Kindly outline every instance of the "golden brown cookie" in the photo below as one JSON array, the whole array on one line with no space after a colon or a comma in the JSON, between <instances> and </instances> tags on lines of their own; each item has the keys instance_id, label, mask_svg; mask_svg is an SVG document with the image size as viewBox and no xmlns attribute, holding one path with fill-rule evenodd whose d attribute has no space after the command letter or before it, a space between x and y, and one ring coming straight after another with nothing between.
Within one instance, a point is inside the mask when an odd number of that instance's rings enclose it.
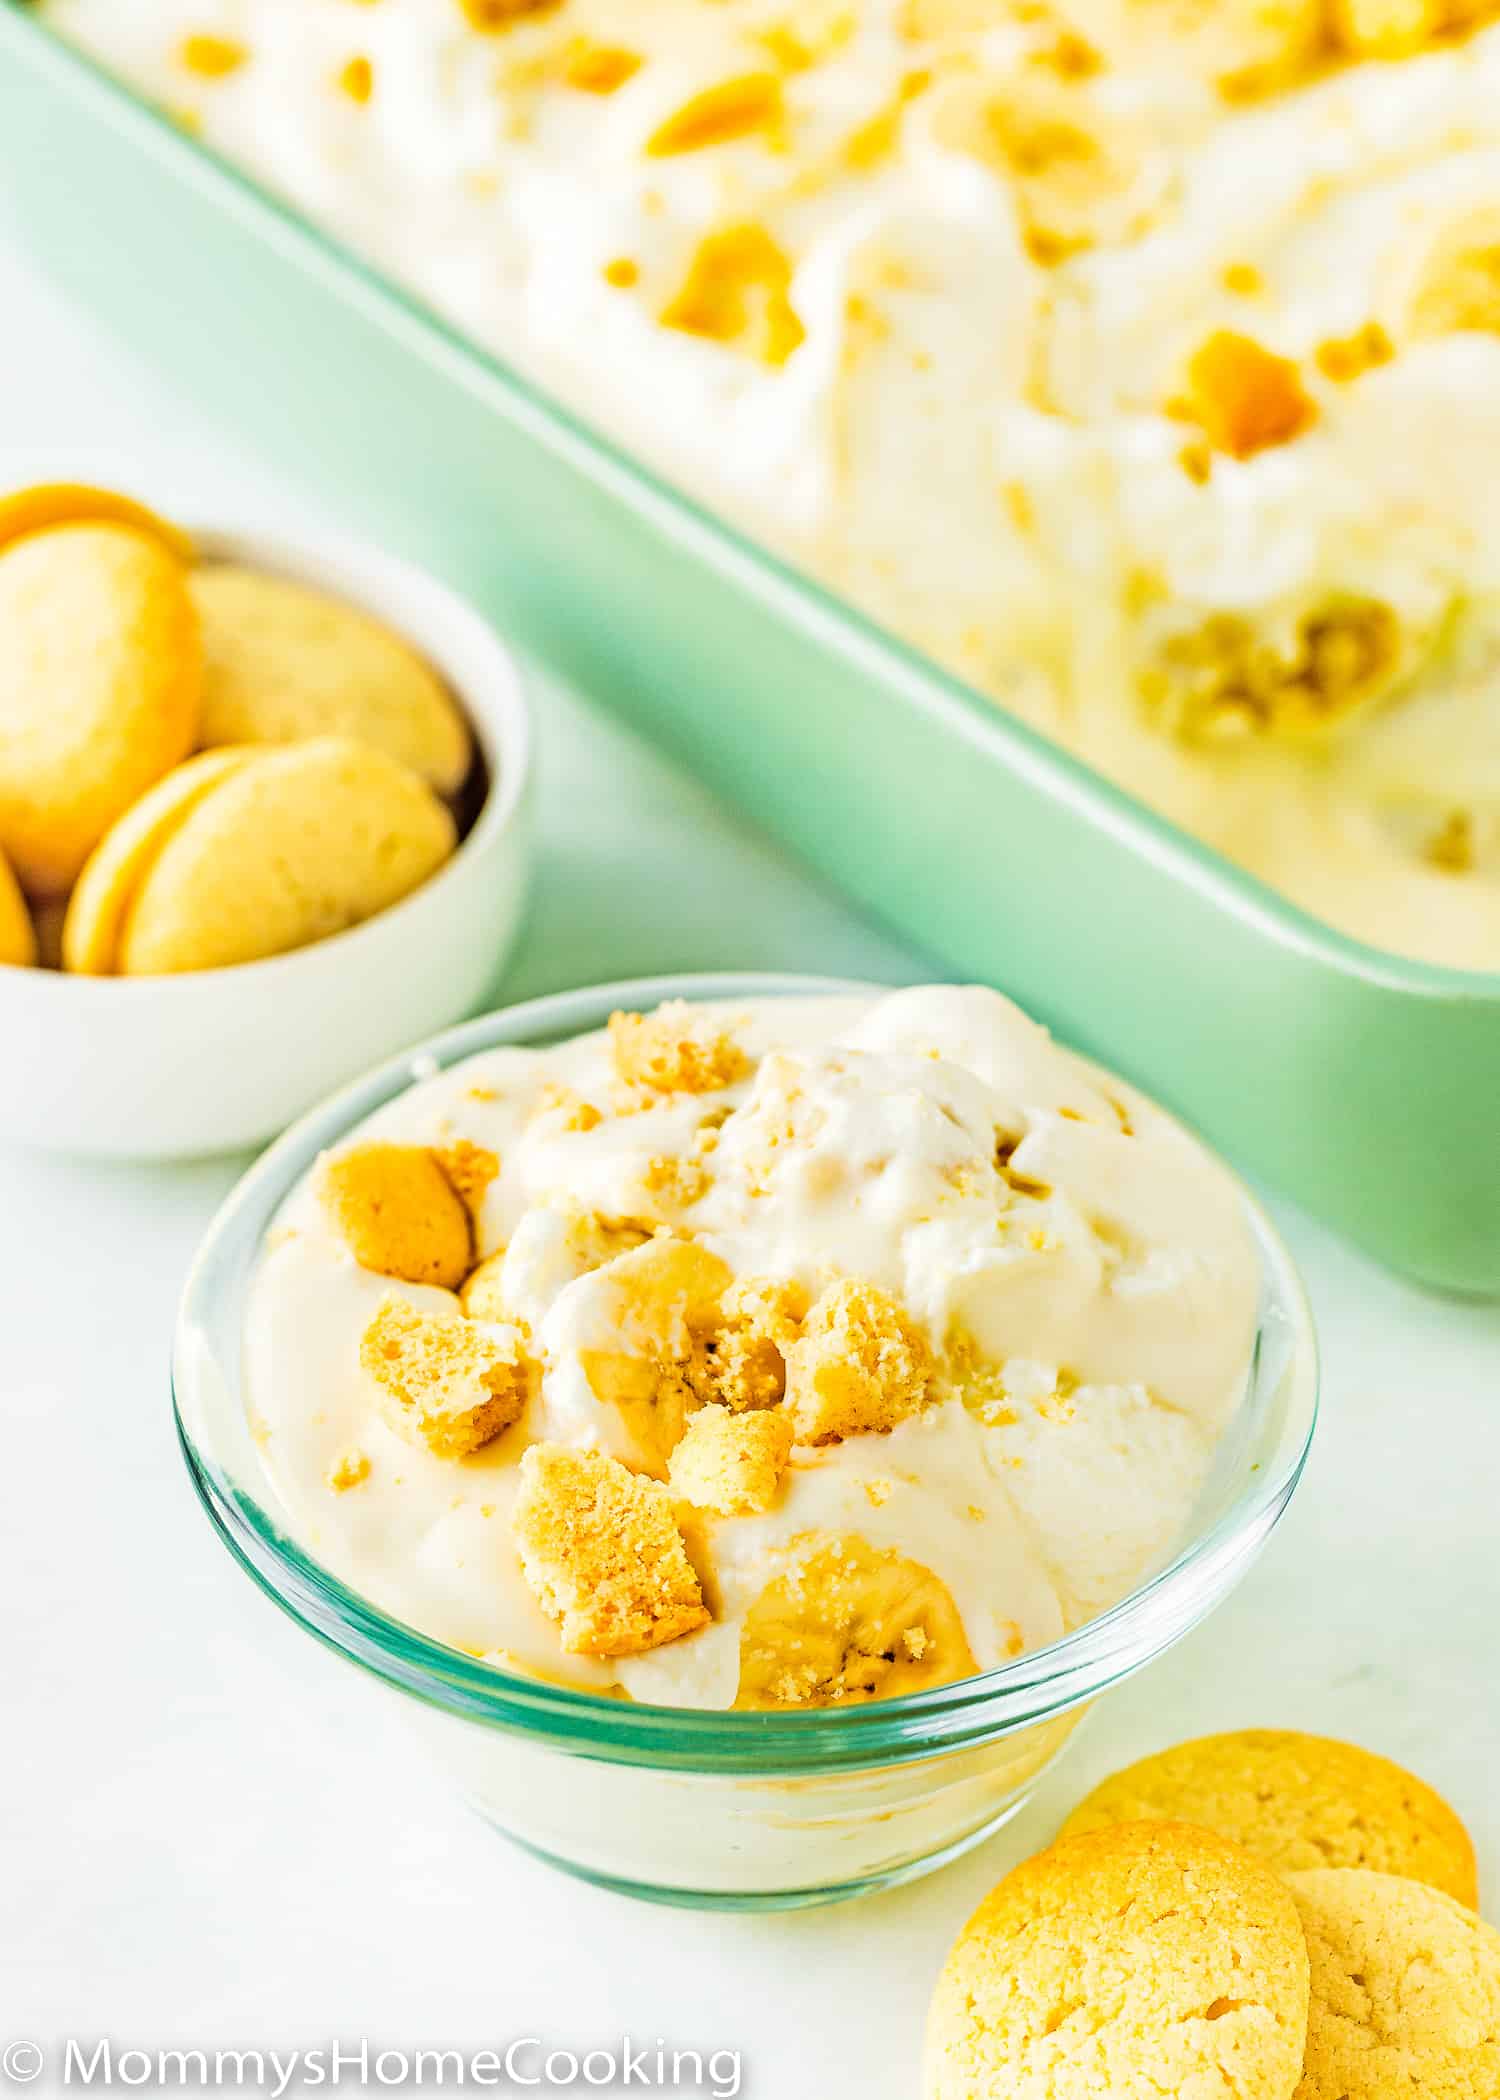
<instances>
[{"instance_id":1,"label":"golden brown cookie","mask_svg":"<svg viewBox=\"0 0 1500 2100\"><path fill-rule=\"evenodd\" d=\"M664 1488L603 1453L542 1442L531 1446L521 1459L521 1483L511 1521L525 1579L544 1611L558 1622L562 1646L570 1653L617 1657L645 1653L709 1624L698 1575L688 1556L674 1501Z\"/></svg>"},{"instance_id":2,"label":"golden brown cookie","mask_svg":"<svg viewBox=\"0 0 1500 2100\"><path fill-rule=\"evenodd\" d=\"M1478 1899L1475 1854L1467 1832L1451 1809L1432 1789L1394 1763L1348 1743L1290 1731L1249 1730L1190 1741L1141 1761L1108 1779L1082 1802L1063 1826L1062 1836L1153 1816L1198 1823L1231 1838L1283 1873L1325 1867L1364 1867L1425 1881L1473 1908Z\"/></svg>"},{"instance_id":3,"label":"golden brown cookie","mask_svg":"<svg viewBox=\"0 0 1500 2100\"><path fill-rule=\"evenodd\" d=\"M337 933L398 902L436 871L453 851L457 836L450 813L414 773L370 746L331 736L257 754L216 784L166 839L125 913L117 949L122 974L154 974L228 966L293 950Z\"/></svg>"},{"instance_id":4,"label":"golden brown cookie","mask_svg":"<svg viewBox=\"0 0 1500 2100\"><path fill-rule=\"evenodd\" d=\"M156 539L185 566L196 560L196 550L189 535L139 502L117 492L81 484L39 484L9 492L0 499L0 549L22 539L66 524L109 523L125 526Z\"/></svg>"},{"instance_id":5,"label":"golden brown cookie","mask_svg":"<svg viewBox=\"0 0 1500 2100\"><path fill-rule=\"evenodd\" d=\"M330 733L357 738L403 763L443 795L457 792L468 771L472 749L465 720L436 673L401 637L357 608L282 578L230 564L210 564L195 571L190 584L203 627L204 665L203 744L285 743Z\"/></svg>"},{"instance_id":6,"label":"golden brown cookie","mask_svg":"<svg viewBox=\"0 0 1500 2100\"><path fill-rule=\"evenodd\" d=\"M0 551L0 840L25 888L36 895L60 894L71 884L91 851L116 818L193 747L201 689L201 657L197 621L180 561L155 537L116 524L74 524L28 535Z\"/></svg>"},{"instance_id":7,"label":"golden brown cookie","mask_svg":"<svg viewBox=\"0 0 1500 2100\"><path fill-rule=\"evenodd\" d=\"M522 1332L516 1325L480 1324L462 1318L434 1316L395 1297L386 1299L361 1340L360 1363L379 1389L383 1418L403 1437L445 1459L468 1457L522 1417L529 1393L531 1373Z\"/></svg>"},{"instance_id":8,"label":"golden brown cookie","mask_svg":"<svg viewBox=\"0 0 1500 2100\"><path fill-rule=\"evenodd\" d=\"M108 974L116 969L119 935L129 907L162 847L204 797L243 763L248 754L244 746L200 753L172 770L117 820L90 856L69 898L62 936L62 966L77 973Z\"/></svg>"},{"instance_id":9,"label":"golden brown cookie","mask_svg":"<svg viewBox=\"0 0 1500 2100\"><path fill-rule=\"evenodd\" d=\"M608 1023L612 1059L619 1079L627 1085L664 1093L682 1092L698 1094L722 1091L748 1076L751 1064L730 1030L724 1028L715 1014L678 1000L666 1002L652 1013L615 1012Z\"/></svg>"},{"instance_id":10,"label":"golden brown cookie","mask_svg":"<svg viewBox=\"0 0 1500 2100\"><path fill-rule=\"evenodd\" d=\"M860 1433L886 1433L924 1406L932 1394L932 1359L924 1337L891 1294L874 1284L844 1277L828 1287L811 1307L799 1337L787 1350L787 1402L793 1414L798 1441L825 1445Z\"/></svg>"},{"instance_id":11,"label":"golden brown cookie","mask_svg":"<svg viewBox=\"0 0 1500 2100\"><path fill-rule=\"evenodd\" d=\"M332 1223L362 1268L404 1281L457 1289L473 1262L473 1235L468 1210L430 1148L375 1141L361 1144L328 1160L322 1173L321 1194Z\"/></svg>"},{"instance_id":12,"label":"golden brown cookie","mask_svg":"<svg viewBox=\"0 0 1500 2100\"><path fill-rule=\"evenodd\" d=\"M31 916L14 875L4 855L0 852L0 965L33 966L39 961L37 939Z\"/></svg>"},{"instance_id":13,"label":"golden brown cookie","mask_svg":"<svg viewBox=\"0 0 1500 2100\"><path fill-rule=\"evenodd\" d=\"M1353 1869L1323 1869L1289 1877L1311 1957L1311 2001L1305 2066L1295 2100L1494 2100L1500 2093L1500 1934L1443 1893L1416 1881Z\"/></svg>"},{"instance_id":14,"label":"golden brown cookie","mask_svg":"<svg viewBox=\"0 0 1500 2100\"><path fill-rule=\"evenodd\" d=\"M793 1445L793 1426L785 1411L778 1408L735 1413L721 1405L708 1405L692 1414L669 1459L669 1480L676 1493L699 1508L730 1516L763 1515L774 1503Z\"/></svg>"},{"instance_id":15,"label":"golden brown cookie","mask_svg":"<svg viewBox=\"0 0 1500 2100\"><path fill-rule=\"evenodd\" d=\"M1292 2100L1301 2069L1308 2008L1308 1959L1295 1903L1279 1878L1239 1847L1193 1826L1151 1821L1065 1839L1012 1871L975 1912L946 1960L929 2016L925 2069L925 2100L1199 2100Z\"/></svg>"}]
</instances>

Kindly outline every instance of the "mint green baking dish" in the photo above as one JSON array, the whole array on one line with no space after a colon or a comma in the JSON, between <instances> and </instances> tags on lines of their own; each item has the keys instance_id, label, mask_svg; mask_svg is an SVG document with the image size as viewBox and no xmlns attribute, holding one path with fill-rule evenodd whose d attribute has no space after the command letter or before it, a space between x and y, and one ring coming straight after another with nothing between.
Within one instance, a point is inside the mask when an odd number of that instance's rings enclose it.
<instances>
[{"instance_id":1,"label":"mint green baking dish","mask_svg":"<svg viewBox=\"0 0 1500 2100\"><path fill-rule=\"evenodd\" d=\"M87 311L260 450L393 547L437 569L480 600L527 646L626 716L883 919L954 968L1002 985L1082 1048L1129 1073L1243 1163L1397 1269L1441 1289L1500 1296L1500 976L1420 966L1350 942L1302 914L682 497L119 87L6 0L0 0L0 209Z\"/></svg>"}]
</instances>

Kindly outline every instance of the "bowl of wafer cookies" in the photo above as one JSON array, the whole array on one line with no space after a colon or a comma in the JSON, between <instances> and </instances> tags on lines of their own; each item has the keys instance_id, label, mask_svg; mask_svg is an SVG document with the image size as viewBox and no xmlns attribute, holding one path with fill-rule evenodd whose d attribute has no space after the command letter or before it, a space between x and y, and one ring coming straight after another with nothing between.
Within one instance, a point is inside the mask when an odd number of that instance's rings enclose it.
<instances>
[{"instance_id":1,"label":"bowl of wafer cookies","mask_svg":"<svg viewBox=\"0 0 1500 2100\"><path fill-rule=\"evenodd\" d=\"M61 1151L164 1157L232 1150L266 1139L334 1085L483 1003L520 925L528 864L529 723L521 681L506 645L476 611L410 565L344 540L223 524L182 524L115 490L58 482L0 494L0 1038L8 1068L0 1095L0 1138Z\"/></svg>"}]
</instances>

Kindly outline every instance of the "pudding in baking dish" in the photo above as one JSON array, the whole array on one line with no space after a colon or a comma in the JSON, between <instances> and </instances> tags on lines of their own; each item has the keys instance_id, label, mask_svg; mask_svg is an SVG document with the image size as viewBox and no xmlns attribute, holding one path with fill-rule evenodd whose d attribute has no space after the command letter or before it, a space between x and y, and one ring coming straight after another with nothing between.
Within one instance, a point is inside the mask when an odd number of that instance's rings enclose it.
<instances>
[{"instance_id":1,"label":"pudding in baking dish","mask_svg":"<svg viewBox=\"0 0 1500 2100\"><path fill-rule=\"evenodd\" d=\"M693 491L1313 913L1381 947L1472 968L1500 968L1500 34L1482 0L563 0L46 0L45 17Z\"/></svg>"},{"instance_id":2,"label":"pudding in baking dish","mask_svg":"<svg viewBox=\"0 0 1500 2100\"><path fill-rule=\"evenodd\" d=\"M669 1006L545 1049L495 1049L417 1082L321 1158L274 1220L248 1302L244 1384L257 1446L295 1539L353 1590L403 1624L510 1671L671 1707L828 1708L933 1689L1047 1645L1124 1599L1184 1542L1219 1445L1246 1392L1259 1304L1259 1265L1242 1198L1226 1173L1178 1125L1068 1052L993 991L926 988L891 995Z\"/></svg>"}]
</instances>

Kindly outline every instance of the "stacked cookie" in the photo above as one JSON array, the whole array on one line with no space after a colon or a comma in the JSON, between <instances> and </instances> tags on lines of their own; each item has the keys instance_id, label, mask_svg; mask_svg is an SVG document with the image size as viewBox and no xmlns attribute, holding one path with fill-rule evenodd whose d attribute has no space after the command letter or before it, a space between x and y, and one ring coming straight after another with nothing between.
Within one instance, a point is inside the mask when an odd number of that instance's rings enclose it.
<instances>
[{"instance_id":1,"label":"stacked cookie","mask_svg":"<svg viewBox=\"0 0 1500 2100\"><path fill-rule=\"evenodd\" d=\"M1292 2100L1496 2100L1500 2093L1500 1936L1478 1918L1474 1849L1458 1817L1428 1786L1388 1761L1345 1744L1289 1732L1253 1731L1190 1742L1115 1775L1079 1805L1055 1844L1004 1879L966 1925L939 1979L929 2022L925 2083L928 2100Z\"/></svg>"},{"instance_id":2,"label":"stacked cookie","mask_svg":"<svg viewBox=\"0 0 1500 2100\"><path fill-rule=\"evenodd\" d=\"M451 800L469 774L473 751L466 722L436 674L405 642L361 611L278 577L228 563L200 563L187 536L129 499L105 491L49 486L0 500L0 963L51 962L85 974L154 974L226 966L298 948L386 909L435 872L458 842Z\"/></svg>"}]
</instances>

